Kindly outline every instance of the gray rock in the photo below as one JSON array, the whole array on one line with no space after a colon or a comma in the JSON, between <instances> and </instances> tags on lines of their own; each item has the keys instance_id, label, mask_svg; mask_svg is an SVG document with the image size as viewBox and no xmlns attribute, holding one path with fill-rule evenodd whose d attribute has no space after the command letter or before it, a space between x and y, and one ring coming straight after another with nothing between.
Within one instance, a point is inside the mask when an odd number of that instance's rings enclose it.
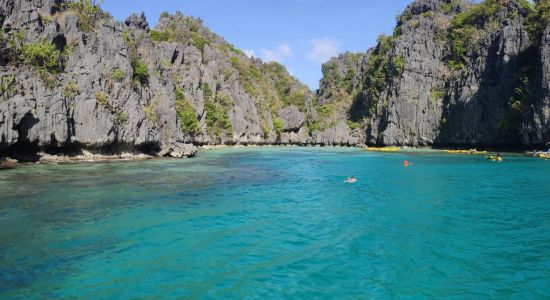
<instances>
[{"instance_id":1,"label":"gray rock","mask_svg":"<svg viewBox=\"0 0 550 300\"><path fill-rule=\"evenodd\" d=\"M186 144L177 142L173 142L162 146L160 152L159 150L158 156L165 157L169 156L175 158L192 157L196 155L198 148L191 144Z\"/></svg>"},{"instance_id":2,"label":"gray rock","mask_svg":"<svg viewBox=\"0 0 550 300\"><path fill-rule=\"evenodd\" d=\"M303 125L305 121L305 115L299 111L297 107L292 105L281 109L278 113L278 117L283 121L284 127L284 131L298 131Z\"/></svg>"},{"instance_id":3,"label":"gray rock","mask_svg":"<svg viewBox=\"0 0 550 300\"><path fill-rule=\"evenodd\" d=\"M128 17L125 22L126 25L132 28L147 30L148 32L149 28L149 25L146 19L145 13L143 11L141 15L133 14Z\"/></svg>"}]
</instances>

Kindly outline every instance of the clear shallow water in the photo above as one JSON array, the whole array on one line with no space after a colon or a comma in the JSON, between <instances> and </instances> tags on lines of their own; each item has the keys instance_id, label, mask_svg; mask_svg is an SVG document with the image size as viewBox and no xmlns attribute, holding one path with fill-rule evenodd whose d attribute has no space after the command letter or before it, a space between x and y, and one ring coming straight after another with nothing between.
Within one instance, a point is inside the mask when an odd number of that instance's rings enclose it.
<instances>
[{"instance_id":1,"label":"clear shallow water","mask_svg":"<svg viewBox=\"0 0 550 300\"><path fill-rule=\"evenodd\" d=\"M135 298L238 298L330 298L347 299L370 298L540 299L550 298L550 162L515 156L500 164L487 161L480 156L456 156L436 154L378 154L349 149L274 148L270 149L235 149L201 152L198 158L186 160L164 160L27 167L0 173L0 299L64 298L122 299ZM358 183L351 185L342 182L350 175L358 176ZM415 164L407 169L401 166L405 158Z\"/></svg>"}]
</instances>

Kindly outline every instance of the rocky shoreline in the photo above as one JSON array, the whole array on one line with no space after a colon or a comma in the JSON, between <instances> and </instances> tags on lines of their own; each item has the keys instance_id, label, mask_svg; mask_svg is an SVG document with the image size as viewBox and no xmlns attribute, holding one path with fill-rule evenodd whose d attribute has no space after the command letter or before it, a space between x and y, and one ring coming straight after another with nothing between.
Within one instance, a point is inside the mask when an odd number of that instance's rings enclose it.
<instances>
[{"instance_id":1,"label":"rocky shoreline","mask_svg":"<svg viewBox=\"0 0 550 300\"><path fill-rule=\"evenodd\" d=\"M80 154L68 153L51 154L40 152L35 154L39 158L35 161L19 161L15 159L7 157L0 159L0 170L6 170L15 168L22 165L36 165L66 163L91 162L89 163L99 162L138 161L142 160L163 159L174 159L191 158L197 155L201 151L213 151L222 149L241 148L298 148L302 147L331 148L363 148L370 147L363 144L359 145L331 144L327 145L323 144L270 144L259 143L255 144L228 144L202 145L182 144L183 148L174 148L177 149L171 152L151 154L132 152L124 152L112 154L93 152L86 150L81 150ZM443 152L447 150L454 150L471 149L466 147L416 147L402 146L398 152L423 152L427 151L438 152ZM538 152L539 150L484 148L482 150L493 152L498 152L531 155Z\"/></svg>"}]
</instances>

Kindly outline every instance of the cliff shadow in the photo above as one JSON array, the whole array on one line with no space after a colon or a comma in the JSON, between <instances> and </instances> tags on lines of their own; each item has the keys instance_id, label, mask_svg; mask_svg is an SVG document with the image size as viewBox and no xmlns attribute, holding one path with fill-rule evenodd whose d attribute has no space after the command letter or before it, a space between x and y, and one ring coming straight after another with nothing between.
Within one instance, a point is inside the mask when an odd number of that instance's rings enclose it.
<instances>
[{"instance_id":1,"label":"cliff shadow","mask_svg":"<svg viewBox=\"0 0 550 300\"><path fill-rule=\"evenodd\" d=\"M446 146L461 148L469 148L474 147L485 148L492 147L515 150L525 148L521 135L521 128L533 100L532 87L532 80L538 55L535 46L531 46L505 61L503 53L498 55L500 39L494 39L491 44L483 70L475 82L479 82L479 87L475 93L465 101L457 101L469 86L460 82L467 82L468 72L462 72L450 82L449 91L443 99L443 111L440 126L440 130L433 146L439 147ZM476 70L474 66L469 70Z\"/></svg>"}]
</instances>

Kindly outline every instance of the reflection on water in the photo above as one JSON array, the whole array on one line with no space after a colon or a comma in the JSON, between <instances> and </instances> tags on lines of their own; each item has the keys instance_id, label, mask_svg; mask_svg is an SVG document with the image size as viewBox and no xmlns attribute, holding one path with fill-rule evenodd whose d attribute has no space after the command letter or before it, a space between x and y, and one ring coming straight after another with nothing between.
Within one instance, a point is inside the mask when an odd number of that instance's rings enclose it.
<instances>
[{"instance_id":1,"label":"reflection on water","mask_svg":"<svg viewBox=\"0 0 550 300\"><path fill-rule=\"evenodd\" d=\"M25 167L0 173L0 298L179 298L185 297L220 298L267 297L332 298L439 298L452 295L462 298L550 298L550 225L550 163L514 156L499 164L488 162L481 157L431 154L377 154L348 149L268 149L232 149L202 152L196 159L58 165ZM358 184L348 184L343 182L349 176L357 176ZM404 158L415 163L407 169L401 165Z\"/></svg>"}]
</instances>

